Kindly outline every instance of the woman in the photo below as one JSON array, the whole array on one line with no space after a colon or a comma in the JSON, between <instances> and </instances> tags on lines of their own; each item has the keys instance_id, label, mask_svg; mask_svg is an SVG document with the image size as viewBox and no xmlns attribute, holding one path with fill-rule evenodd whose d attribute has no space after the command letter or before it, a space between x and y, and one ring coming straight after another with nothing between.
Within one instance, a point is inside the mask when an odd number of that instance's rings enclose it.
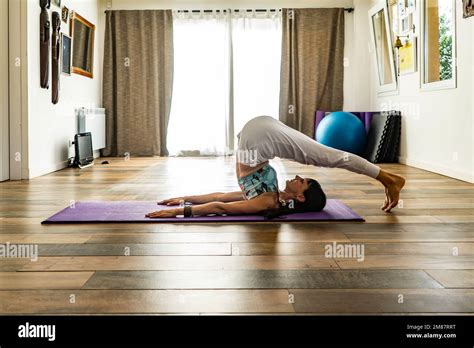
<instances>
[{"instance_id":1,"label":"woman","mask_svg":"<svg viewBox=\"0 0 474 348\"><path fill-rule=\"evenodd\" d=\"M163 200L158 203L170 206L179 205L184 201L194 203L192 207L188 206L152 212L145 217L155 218L174 217L181 214L187 217L195 215L222 214L234 215L239 214L264 214L268 219L282 214L312 211L321 211L326 203L326 197L319 183L315 179L302 178L296 174L294 179L286 181L286 185L283 191L279 191L276 172L269 164L269 160L275 157L292 160L302 164L313 165L322 167L341 168L376 179L384 185L386 197L381 209L389 213L398 203L400 192L405 183L405 179L400 176L386 171L361 157L326 146L268 116L259 116L247 122L238 136L239 141L237 153L236 173L241 191L226 193L213 193L204 195L180 197Z\"/></svg>"}]
</instances>

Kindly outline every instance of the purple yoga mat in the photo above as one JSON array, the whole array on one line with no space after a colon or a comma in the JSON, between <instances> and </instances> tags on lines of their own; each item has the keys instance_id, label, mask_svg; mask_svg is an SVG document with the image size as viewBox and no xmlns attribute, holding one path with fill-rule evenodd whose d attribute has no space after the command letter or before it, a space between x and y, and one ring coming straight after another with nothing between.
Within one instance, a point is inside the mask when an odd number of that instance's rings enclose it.
<instances>
[{"instance_id":1,"label":"purple yoga mat","mask_svg":"<svg viewBox=\"0 0 474 348\"><path fill-rule=\"evenodd\" d=\"M260 215L208 216L204 216L189 218L180 217L172 218L147 218L144 214L154 211L164 209L171 209L176 207L158 205L152 201L90 201L78 202L72 207L68 207L60 211L42 222L42 224L67 223L86 223L109 222L153 222L157 223L161 222L186 223L190 222L194 223L205 222L264 222L287 221L323 221L327 220L348 221L366 221L341 202L333 199L329 199L323 212L299 213L283 215L276 219L266 220Z\"/></svg>"}]
</instances>

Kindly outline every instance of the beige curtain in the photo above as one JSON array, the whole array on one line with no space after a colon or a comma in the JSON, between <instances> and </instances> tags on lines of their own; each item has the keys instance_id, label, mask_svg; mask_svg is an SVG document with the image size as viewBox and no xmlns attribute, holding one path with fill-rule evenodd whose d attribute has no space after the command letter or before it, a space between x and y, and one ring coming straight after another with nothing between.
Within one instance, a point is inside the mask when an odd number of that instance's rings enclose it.
<instances>
[{"instance_id":1,"label":"beige curtain","mask_svg":"<svg viewBox=\"0 0 474 348\"><path fill-rule=\"evenodd\" d=\"M103 103L107 114L106 147L102 152L102 156L136 156L167 155L166 138L171 103L173 71L173 55L172 12L168 10L136 10L131 11L106 11L106 22L103 77Z\"/></svg>"},{"instance_id":2,"label":"beige curtain","mask_svg":"<svg viewBox=\"0 0 474 348\"><path fill-rule=\"evenodd\" d=\"M310 137L314 137L314 119L316 110L325 110L330 111L341 110L343 106L344 52L344 8L319 8L317 9L283 9L283 27L280 95L280 120L289 126L302 132Z\"/></svg>"}]
</instances>

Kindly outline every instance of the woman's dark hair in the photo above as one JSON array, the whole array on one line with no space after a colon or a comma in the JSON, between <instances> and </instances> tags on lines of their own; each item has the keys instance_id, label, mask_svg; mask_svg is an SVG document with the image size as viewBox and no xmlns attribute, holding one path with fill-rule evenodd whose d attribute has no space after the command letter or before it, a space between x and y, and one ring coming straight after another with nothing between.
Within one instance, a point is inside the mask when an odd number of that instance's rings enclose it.
<instances>
[{"instance_id":1,"label":"woman's dark hair","mask_svg":"<svg viewBox=\"0 0 474 348\"><path fill-rule=\"evenodd\" d=\"M305 201L301 202L294 200L285 206L280 206L279 208L265 211L264 214L265 219L272 219L276 218L280 216L294 213L313 212L318 212L323 210L326 204L326 196L319 183L319 182L313 179L308 179L309 186L304 192Z\"/></svg>"}]
</instances>

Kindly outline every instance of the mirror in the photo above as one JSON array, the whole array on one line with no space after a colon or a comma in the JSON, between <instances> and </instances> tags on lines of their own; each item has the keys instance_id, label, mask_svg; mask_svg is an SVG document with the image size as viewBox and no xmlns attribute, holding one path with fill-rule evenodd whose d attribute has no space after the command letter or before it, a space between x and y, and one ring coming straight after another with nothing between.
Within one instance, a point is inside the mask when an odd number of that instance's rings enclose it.
<instances>
[{"instance_id":1,"label":"mirror","mask_svg":"<svg viewBox=\"0 0 474 348\"><path fill-rule=\"evenodd\" d=\"M456 87L455 72L456 72L455 61L455 4L453 0L425 0L423 4L423 9L422 13L423 23L422 46L423 50L422 69L422 89L428 89L452 88Z\"/></svg>"},{"instance_id":2,"label":"mirror","mask_svg":"<svg viewBox=\"0 0 474 348\"><path fill-rule=\"evenodd\" d=\"M78 74L91 78L93 78L94 45L95 26L77 13L73 13L70 20L70 35L73 41L72 58L72 72Z\"/></svg>"},{"instance_id":3,"label":"mirror","mask_svg":"<svg viewBox=\"0 0 474 348\"><path fill-rule=\"evenodd\" d=\"M370 22L372 41L375 52L378 78L378 88L379 92L387 92L397 90L397 82L395 72L395 67L392 40L392 29L390 25L388 9L386 1L382 1L369 11Z\"/></svg>"}]
</instances>

